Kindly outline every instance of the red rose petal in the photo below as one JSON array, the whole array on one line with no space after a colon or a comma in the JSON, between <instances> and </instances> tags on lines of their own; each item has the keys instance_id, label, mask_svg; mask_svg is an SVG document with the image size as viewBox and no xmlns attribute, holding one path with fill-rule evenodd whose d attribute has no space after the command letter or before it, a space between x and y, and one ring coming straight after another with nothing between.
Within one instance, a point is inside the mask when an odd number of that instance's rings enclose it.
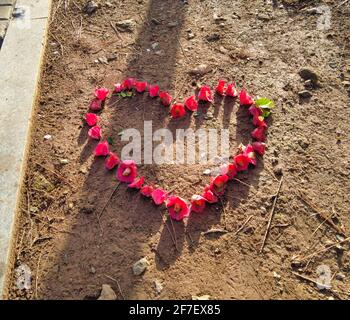
<instances>
[{"instance_id":1,"label":"red rose petal","mask_svg":"<svg viewBox=\"0 0 350 320\"><path fill-rule=\"evenodd\" d=\"M139 178L136 178L133 182L128 185L129 188L141 189L144 183L145 179L143 176Z\"/></svg>"},{"instance_id":2,"label":"red rose petal","mask_svg":"<svg viewBox=\"0 0 350 320\"><path fill-rule=\"evenodd\" d=\"M172 118L176 119L179 118L184 117L186 113L186 111L183 105L181 104L175 104L171 107L170 111Z\"/></svg>"},{"instance_id":3,"label":"red rose petal","mask_svg":"<svg viewBox=\"0 0 350 320\"><path fill-rule=\"evenodd\" d=\"M244 105L248 106L252 105L254 102L254 101L251 96L250 97L244 89L242 89L240 93L239 100L240 98L240 105L246 106Z\"/></svg>"},{"instance_id":4,"label":"red rose petal","mask_svg":"<svg viewBox=\"0 0 350 320\"><path fill-rule=\"evenodd\" d=\"M170 94L166 92L160 92L159 95L161 101L164 106L169 106L171 104L172 98Z\"/></svg>"},{"instance_id":5,"label":"red rose petal","mask_svg":"<svg viewBox=\"0 0 350 320\"><path fill-rule=\"evenodd\" d=\"M154 188L153 187L149 185L147 185L143 186L140 190L140 192L143 196L150 197L151 197L154 190Z\"/></svg>"},{"instance_id":6,"label":"red rose petal","mask_svg":"<svg viewBox=\"0 0 350 320\"><path fill-rule=\"evenodd\" d=\"M153 200L156 205L160 205L161 204L166 200L167 196L167 192L161 189L155 189L152 193L151 195Z\"/></svg>"},{"instance_id":7,"label":"red rose petal","mask_svg":"<svg viewBox=\"0 0 350 320\"><path fill-rule=\"evenodd\" d=\"M109 146L107 141L99 142L95 149L95 156L107 156L109 153Z\"/></svg>"},{"instance_id":8,"label":"red rose petal","mask_svg":"<svg viewBox=\"0 0 350 320\"><path fill-rule=\"evenodd\" d=\"M98 126L93 126L93 127L89 129L88 134L90 138L98 140L101 138L101 128Z\"/></svg>"},{"instance_id":9,"label":"red rose petal","mask_svg":"<svg viewBox=\"0 0 350 320\"><path fill-rule=\"evenodd\" d=\"M232 84L228 84L227 88L226 89L226 96L235 97L239 96L238 95L238 93L235 87L235 85L233 82Z\"/></svg>"},{"instance_id":10,"label":"red rose petal","mask_svg":"<svg viewBox=\"0 0 350 320\"><path fill-rule=\"evenodd\" d=\"M223 96L223 94L224 96L226 91L225 84L226 84L225 80L219 80L217 87L216 86L215 90L218 94Z\"/></svg>"},{"instance_id":11,"label":"red rose petal","mask_svg":"<svg viewBox=\"0 0 350 320\"><path fill-rule=\"evenodd\" d=\"M251 144L248 144L245 148L244 146L243 155L244 155L248 157L249 158L249 162L255 166L256 164L256 156L253 148Z\"/></svg>"},{"instance_id":12,"label":"red rose petal","mask_svg":"<svg viewBox=\"0 0 350 320\"><path fill-rule=\"evenodd\" d=\"M121 163L120 164L117 171L117 179L122 182L131 183L134 181L137 175L137 167L134 161L132 160L126 160Z\"/></svg>"},{"instance_id":13,"label":"red rose petal","mask_svg":"<svg viewBox=\"0 0 350 320\"><path fill-rule=\"evenodd\" d=\"M254 105L253 105L248 109L250 114L254 117L258 117L262 115L262 111L261 108L257 107Z\"/></svg>"},{"instance_id":14,"label":"red rose petal","mask_svg":"<svg viewBox=\"0 0 350 320\"><path fill-rule=\"evenodd\" d=\"M207 200L203 197L199 195L193 195L191 199L191 205L190 210L197 213L202 213L205 208Z\"/></svg>"},{"instance_id":15,"label":"red rose petal","mask_svg":"<svg viewBox=\"0 0 350 320\"><path fill-rule=\"evenodd\" d=\"M252 137L258 141L265 141L266 137L265 136L265 132L266 128L264 127L259 127L257 128L251 133Z\"/></svg>"},{"instance_id":16,"label":"red rose petal","mask_svg":"<svg viewBox=\"0 0 350 320\"><path fill-rule=\"evenodd\" d=\"M170 216L173 220L181 221L182 220L189 215L190 211L188 206L185 200L179 197L175 196L170 196L167 201L166 206L168 209Z\"/></svg>"},{"instance_id":17,"label":"red rose petal","mask_svg":"<svg viewBox=\"0 0 350 320\"><path fill-rule=\"evenodd\" d=\"M196 111L198 108L198 102L196 100L194 95L192 96L191 96L185 100L185 105L188 110L192 111Z\"/></svg>"},{"instance_id":18,"label":"red rose petal","mask_svg":"<svg viewBox=\"0 0 350 320\"><path fill-rule=\"evenodd\" d=\"M96 114L92 113L87 113L85 116L86 123L90 126L95 126L97 123L99 119L99 118Z\"/></svg>"},{"instance_id":19,"label":"red rose petal","mask_svg":"<svg viewBox=\"0 0 350 320\"><path fill-rule=\"evenodd\" d=\"M223 165L221 168L221 174L223 175L227 175L229 179L230 180L231 180L236 176L237 172L237 168L235 163L230 163Z\"/></svg>"},{"instance_id":20,"label":"red rose petal","mask_svg":"<svg viewBox=\"0 0 350 320\"><path fill-rule=\"evenodd\" d=\"M102 109L102 101L96 98L97 99L93 99L90 104L90 109L94 111L98 111Z\"/></svg>"},{"instance_id":21,"label":"red rose petal","mask_svg":"<svg viewBox=\"0 0 350 320\"><path fill-rule=\"evenodd\" d=\"M136 80L135 84L135 88L138 93L142 93L146 90L147 86L147 82L137 82Z\"/></svg>"},{"instance_id":22,"label":"red rose petal","mask_svg":"<svg viewBox=\"0 0 350 320\"><path fill-rule=\"evenodd\" d=\"M242 171L247 170L250 162L250 160L247 155L241 154L234 156L234 162L236 166L237 170L238 171Z\"/></svg>"},{"instance_id":23,"label":"red rose petal","mask_svg":"<svg viewBox=\"0 0 350 320\"><path fill-rule=\"evenodd\" d=\"M109 93L109 89L103 87L95 89L95 93L94 91L95 96L98 100L103 101L105 100Z\"/></svg>"},{"instance_id":24,"label":"red rose petal","mask_svg":"<svg viewBox=\"0 0 350 320\"><path fill-rule=\"evenodd\" d=\"M157 85L149 85L149 96L153 98L158 96L159 94L159 86Z\"/></svg>"},{"instance_id":25,"label":"red rose petal","mask_svg":"<svg viewBox=\"0 0 350 320\"><path fill-rule=\"evenodd\" d=\"M115 154L111 152L110 152L109 156L106 158L105 162L105 166L108 170L112 170L114 167L120 163L120 161L119 157Z\"/></svg>"},{"instance_id":26,"label":"red rose petal","mask_svg":"<svg viewBox=\"0 0 350 320\"><path fill-rule=\"evenodd\" d=\"M198 96L198 100L208 102L212 102L213 100L211 91L209 87L207 86L202 86L199 91Z\"/></svg>"},{"instance_id":27,"label":"red rose petal","mask_svg":"<svg viewBox=\"0 0 350 320\"><path fill-rule=\"evenodd\" d=\"M114 85L114 91L115 93L119 93L123 91L124 89L124 88L123 84L117 83L115 84Z\"/></svg>"},{"instance_id":28,"label":"red rose petal","mask_svg":"<svg viewBox=\"0 0 350 320\"><path fill-rule=\"evenodd\" d=\"M253 122L254 126L260 127L264 127L267 128L267 125L265 121L264 122L264 117L260 116L255 116L257 115L253 116Z\"/></svg>"},{"instance_id":29,"label":"red rose petal","mask_svg":"<svg viewBox=\"0 0 350 320\"><path fill-rule=\"evenodd\" d=\"M214 203L218 202L218 198L216 196L211 190L209 185L207 185L204 190L202 195L203 199L204 197L208 203Z\"/></svg>"},{"instance_id":30,"label":"red rose petal","mask_svg":"<svg viewBox=\"0 0 350 320\"><path fill-rule=\"evenodd\" d=\"M128 78L124 80L122 84L123 88L126 89L131 90L135 84L135 79L133 78Z\"/></svg>"},{"instance_id":31,"label":"red rose petal","mask_svg":"<svg viewBox=\"0 0 350 320\"><path fill-rule=\"evenodd\" d=\"M216 195L220 196L220 195L224 194L226 186L228 180L228 176L226 175L221 175L217 176L211 181L210 186L209 186L211 191Z\"/></svg>"},{"instance_id":32,"label":"red rose petal","mask_svg":"<svg viewBox=\"0 0 350 320\"><path fill-rule=\"evenodd\" d=\"M253 149L261 155L264 155L266 147L266 144L262 142L253 142L252 145Z\"/></svg>"}]
</instances>

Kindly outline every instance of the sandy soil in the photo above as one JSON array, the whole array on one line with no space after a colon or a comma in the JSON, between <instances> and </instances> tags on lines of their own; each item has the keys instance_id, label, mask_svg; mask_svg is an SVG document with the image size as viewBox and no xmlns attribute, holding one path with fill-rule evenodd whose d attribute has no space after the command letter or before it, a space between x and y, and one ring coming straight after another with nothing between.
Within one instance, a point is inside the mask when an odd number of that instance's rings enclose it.
<instances>
[{"instance_id":1,"label":"sandy soil","mask_svg":"<svg viewBox=\"0 0 350 320\"><path fill-rule=\"evenodd\" d=\"M102 284L110 284L121 300L120 289L127 299L189 299L193 296L209 295L212 299L348 299L350 294L350 260L349 243L344 242L350 231L349 201L350 185L349 93L350 63L349 45L350 3L336 7L343 1L231 1L167 0L96 1L101 5L91 16L82 12L85 0L54 1L53 14L32 134L32 139L17 229L14 268L26 263L32 271L32 287L27 290L19 290L16 285L16 273L12 274L8 297L14 299L95 299L99 296ZM169 231L174 232L170 221L163 222L161 215L163 211L122 184L109 202L101 219L102 232L95 215L107 201L116 184L114 174L106 171L101 160L94 159L92 152L95 144L87 140L87 129L82 120L87 109L93 89L99 85L109 87L128 76L160 84L180 100L192 93L199 84L214 85L219 78L234 79L240 87L244 84L252 94L270 97L278 104L269 122L267 153L256 168L238 176L247 184L231 183L227 195L219 205L214 205L203 215L190 218L186 223L174 223L178 251L174 246ZM154 127L230 128L232 144L247 143L252 128L246 114L238 105L217 100L213 119L188 117L178 122L169 122L168 111L141 95L112 106L106 105L101 114L103 126L114 140L113 151L119 152L122 145L117 132L130 127L143 129L143 120L153 120ZM140 166L140 172L160 186L187 198L202 188L209 178L202 175L203 166L153 166ZM319 86L310 89L312 98L301 99L298 94L306 85L297 72L302 68L311 68L319 77ZM308 9L327 4L331 10L331 29L317 30L318 15ZM259 253L281 174L284 180L275 209L270 232L263 253ZM313 282L300 278L296 273L313 280L319 279L321 269L330 272L332 290L319 290ZM133 32L115 32L110 25L125 19L134 19L136 25ZM142 257L147 257L150 264L143 276L133 275L131 266ZM213 70L200 78L188 72L203 62ZM203 235L211 227L222 228L226 226L227 234ZM163 289L159 295L155 289L155 279L163 284ZM108 64L94 60L108 58ZM53 136L51 140L43 140L46 134ZM61 164L60 159L68 159L68 164ZM250 216L249 223L240 228Z\"/></svg>"}]
</instances>

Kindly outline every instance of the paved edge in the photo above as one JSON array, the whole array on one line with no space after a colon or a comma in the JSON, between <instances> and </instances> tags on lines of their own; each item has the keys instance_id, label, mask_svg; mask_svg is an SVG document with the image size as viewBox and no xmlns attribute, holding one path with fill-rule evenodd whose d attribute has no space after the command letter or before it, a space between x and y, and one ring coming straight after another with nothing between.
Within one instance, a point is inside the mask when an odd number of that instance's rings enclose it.
<instances>
[{"instance_id":1,"label":"paved edge","mask_svg":"<svg viewBox=\"0 0 350 320\"><path fill-rule=\"evenodd\" d=\"M51 4L51 0L17 0L16 8L22 7L25 11L23 16L11 19L0 53L0 145L0 299L6 299L11 263L15 260L12 251L14 245L15 227L22 183L26 167L27 154L30 138L30 133L33 109L36 103L38 87L46 42Z\"/></svg>"}]
</instances>

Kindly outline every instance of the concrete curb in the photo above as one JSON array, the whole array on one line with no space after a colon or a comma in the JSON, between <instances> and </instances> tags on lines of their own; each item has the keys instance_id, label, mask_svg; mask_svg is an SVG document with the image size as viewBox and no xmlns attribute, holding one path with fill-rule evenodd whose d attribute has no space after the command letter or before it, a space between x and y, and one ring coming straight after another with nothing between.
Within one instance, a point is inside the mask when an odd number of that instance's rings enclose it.
<instances>
[{"instance_id":1,"label":"concrete curb","mask_svg":"<svg viewBox=\"0 0 350 320\"><path fill-rule=\"evenodd\" d=\"M0 0L0 50L2 45L11 16L14 5L16 0Z\"/></svg>"},{"instance_id":2,"label":"concrete curb","mask_svg":"<svg viewBox=\"0 0 350 320\"><path fill-rule=\"evenodd\" d=\"M10 266L13 235L21 187L25 170L26 158L33 107L36 101L37 88L45 46L49 15L51 6L51 0L17 0L16 8L23 8L23 14L11 20L0 52L0 125L0 247L0 298L6 298L5 290L7 282L7 276Z\"/></svg>"}]
</instances>

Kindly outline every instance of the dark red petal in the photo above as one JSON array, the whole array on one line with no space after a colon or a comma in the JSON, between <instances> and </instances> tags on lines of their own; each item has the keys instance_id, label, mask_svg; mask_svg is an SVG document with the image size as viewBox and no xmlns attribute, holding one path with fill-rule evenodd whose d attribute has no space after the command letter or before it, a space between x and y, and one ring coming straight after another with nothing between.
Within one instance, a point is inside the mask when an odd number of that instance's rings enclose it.
<instances>
[{"instance_id":1,"label":"dark red petal","mask_svg":"<svg viewBox=\"0 0 350 320\"><path fill-rule=\"evenodd\" d=\"M166 199L167 198L167 194L164 190L160 189L155 189L152 193L152 198L155 204L158 205L162 204Z\"/></svg>"},{"instance_id":2,"label":"dark red petal","mask_svg":"<svg viewBox=\"0 0 350 320\"><path fill-rule=\"evenodd\" d=\"M91 128L90 128L88 132L89 137L93 139L99 140L101 137L101 128L99 126L95 126Z\"/></svg>"},{"instance_id":3,"label":"dark red petal","mask_svg":"<svg viewBox=\"0 0 350 320\"><path fill-rule=\"evenodd\" d=\"M95 126L97 123L99 119L99 118L96 114L92 113L88 113L85 115L85 119L88 125L91 126Z\"/></svg>"},{"instance_id":4,"label":"dark red petal","mask_svg":"<svg viewBox=\"0 0 350 320\"><path fill-rule=\"evenodd\" d=\"M109 153L109 146L107 141L99 142L95 149L95 156L107 156Z\"/></svg>"},{"instance_id":5,"label":"dark red petal","mask_svg":"<svg viewBox=\"0 0 350 320\"><path fill-rule=\"evenodd\" d=\"M145 179L143 176L139 178L136 178L133 182L128 185L129 188L141 189L144 183Z\"/></svg>"},{"instance_id":6,"label":"dark red petal","mask_svg":"<svg viewBox=\"0 0 350 320\"><path fill-rule=\"evenodd\" d=\"M95 97L99 100L104 101L108 95L109 94L109 90L107 88L101 87L103 88L99 88L95 89Z\"/></svg>"},{"instance_id":7,"label":"dark red petal","mask_svg":"<svg viewBox=\"0 0 350 320\"><path fill-rule=\"evenodd\" d=\"M242 89L240 93L239 100L240 98L240 105L245 105L249 106L253 104L254 102L251 96L250 97L244 89Z\"/></svg>"},{"instance_id":8,"label":"dark red petal","mask_svg":"<svg viewBox=\"0 0 350 320\"><path fill-rule=\"evenodd\" d=\"M111 152L110 152L109 156L106 158L105 163L105 167L109 170L111 170L120 163L120 161L119 157L115 154Z\"/></svg>"},{"instance_id":9,"label":"dark red petal","mask_svg":"<svg viewBox=\"0 0 350 320\"><path fill-rule=\"evenodd\" d=\"M150 197L152 196L152 193L154 189L153 187L149 185L147 185L143 186L140 190L140 192L143 196Z\"/></svg>"}]
</instances>

